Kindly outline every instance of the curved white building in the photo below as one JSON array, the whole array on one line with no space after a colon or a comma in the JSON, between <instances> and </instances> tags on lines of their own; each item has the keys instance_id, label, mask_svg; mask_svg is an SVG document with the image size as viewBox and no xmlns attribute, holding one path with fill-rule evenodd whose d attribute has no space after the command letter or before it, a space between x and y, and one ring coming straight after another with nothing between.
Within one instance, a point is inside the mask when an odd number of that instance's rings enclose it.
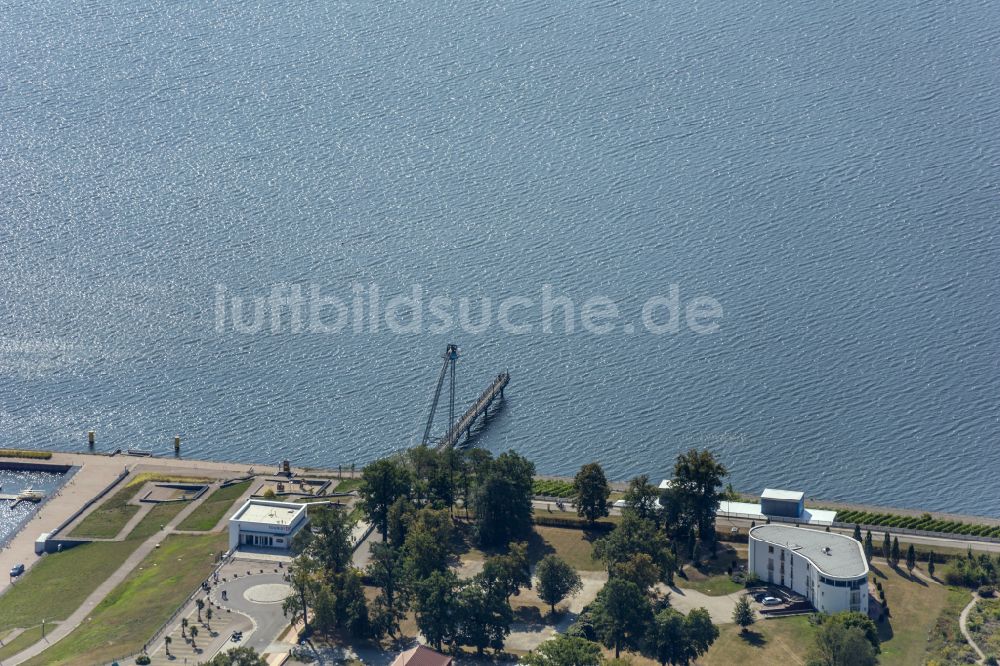
<instances>
[{"instance_id":1,"label":"curved white building","mask_svg":"<svg viewBox=\"0 0 1000 666\"><path fill-rule=\"evenodd\" d=\"M861 543L848 536L804 528L775 524L756 526L750 530L748 549L749 570L755 572L760 580L786 587L803 596L819 611L830 613L853 610L868 613L868 564Z\"/></svg>"}]
</instances>

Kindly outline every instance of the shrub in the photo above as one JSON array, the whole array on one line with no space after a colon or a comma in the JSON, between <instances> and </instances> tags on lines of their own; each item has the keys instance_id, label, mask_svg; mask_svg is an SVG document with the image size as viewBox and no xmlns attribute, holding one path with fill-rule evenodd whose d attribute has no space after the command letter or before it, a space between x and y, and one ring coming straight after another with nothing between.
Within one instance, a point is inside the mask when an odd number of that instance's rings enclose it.
<instances>
[{"instance_id":1,"label":"shrub","mask_svg":"<svg viewBox=\"0 0 1000 666\"><path fill-rule=\"evenodd\" d=\"M51 459L53 453L46 451L41 451L14 449L0 449L0 457L6 457L28 459L33 459L46 460Z\"/></svg>"},{"instance_id":2,"label":"shrub","mask_svg":"<svg viewBox=\"0 0 1000 666\"><path fill-rule=\"evenodd\" d=\"M977 592L980 597L989 598L993 597L996 593L995 587L991 585L982 585L978 588Z\"/></svg>"},{"instance_id":3,"label":"shrub","mask_svg":"<svg viewBox=\"0 0 1000 666\"><path fill-rule=\"evenodd\" d=\"M143 654L136 657L135 663L140 666L148 666L151 662L151 658L147 655Z\"/></svg>"},{"instance_id":4,"label":"shrub","mask_svg":"<svg viewBox=\"0 0 1000 666\"><path fill-rule=\"evenodd\" d=\"M605 532L609 532L615 528L615 523L608 521L598 521L591 525L584 520L573 515L550 514L544 513L534 513L533 518L533 522L537 525L574 529L582 529Z\"/></svg>"}]
</instances>

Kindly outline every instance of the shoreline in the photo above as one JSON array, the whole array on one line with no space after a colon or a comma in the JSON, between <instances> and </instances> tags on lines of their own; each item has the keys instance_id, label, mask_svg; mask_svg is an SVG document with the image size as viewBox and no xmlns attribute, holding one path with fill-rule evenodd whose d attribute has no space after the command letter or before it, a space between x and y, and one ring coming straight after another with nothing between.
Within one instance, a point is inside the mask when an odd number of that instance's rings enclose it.
<instances>
[{"instance_id":1,"label":"shoreline","mask_svg":"<svg viewBox=\"0 0 1000 666\"><path fill-rule=\"evenodd\" d=\"M116 461L125 466L142 466L153 472L163 472L180 467L194 469L210 473L246 473L251 471L258 473L278 473L278 462L270 464L257 462L222 461L169 456L151 455L136 456L125 453L113 454L86 451L74 452L54 450L44 450L54 457L50 460L34 460L0 456L0 463L7 465L28 465L33 463L52 465L75 466L87 460L101 460ZM843 511L860 511L890 513L906 516L920 516L928 512L936 519L970 522L1000 527L1000 517L929 510L918 508L858 502L839 501L807 496L805 500L807 507ZM291 464L291 469L298 474L339 475L336 467L297 466ZM573 482L573 476L536 474L536 478ZM357 465L353 473L348 465L344 465L339 476L357 476L363 467ZM627 489L628 481L609 481L610 488L620 492ZM753 493L738 491L742 501L758 502L759 496ZM64 457L66 461L61 463L56 460ZM657 479L650 477L651 482L656 483Z\"/></svg>"}]
</instances>

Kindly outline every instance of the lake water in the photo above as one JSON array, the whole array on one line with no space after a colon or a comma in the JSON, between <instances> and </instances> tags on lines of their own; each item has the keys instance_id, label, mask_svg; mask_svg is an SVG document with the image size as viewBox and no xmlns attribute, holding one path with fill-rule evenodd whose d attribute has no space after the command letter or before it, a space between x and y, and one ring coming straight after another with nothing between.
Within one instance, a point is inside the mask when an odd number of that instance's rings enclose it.
<instances>
[{"instance_id":1,"label":"lake water","mask_svg":"<svg viewBox=\"0 0 1000 666\"><path fill-rule=\"evenodd\" d=\"M47 496L53 494L64 484L67 478L63 473L57 473L0 469L0 493L15 495L26 489L42 490ZM0 501L0 544L5 544L9 538L13 536L24 523L34 515L37 505L29 502L19 502L15 504L9 501Z\"/></svg>"},{"instance_id":2,"label":"lake water","mask_svg":"<svg viewBox=\"0 0 1000 666\"><path fill-rule=\"evenodd\" d=\"M102 450L119 447L169 451L174 433L183 435L185 455L269 463L360 464L419 440L445 344L459 343L457 403L460 411L504 367L513 375L505 404L476 442L494 451L515 447L548 473L573 473L581 463L599 459L613 478L667 474L678 451L701 445L718 451L738 488L789 487L820 497L1000 515L1000 409L997 204L1000 198L1000 15L993 2L852 2L796 7L767 2L281 2L6 2L0 33L0 430L5 445L78 450L94 427ZM412 292L472 299L541 298L544 286L575 303L600 295L617 303L623 319L612 333L566 332L559 314L548 333L539 308L517 308L511 318L533 330L517 336L490 324L482 332L372 329L292 332L288 318L246 334L217 316L217 295L265 298L278 283L350 300L353 285L377 285L386 298ZM636 323L646 299L670 294L672 284L683 304L698 296L715 298L724 312L714 333L653 333Z\"/></svg>"}]
</instances>

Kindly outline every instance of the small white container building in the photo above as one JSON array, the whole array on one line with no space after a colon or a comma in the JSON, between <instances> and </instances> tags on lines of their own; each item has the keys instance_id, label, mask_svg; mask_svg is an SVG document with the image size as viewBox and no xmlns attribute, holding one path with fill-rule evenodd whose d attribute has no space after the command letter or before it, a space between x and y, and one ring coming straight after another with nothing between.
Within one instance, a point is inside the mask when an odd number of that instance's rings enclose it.
<instances>
[{"instance_id":1,"label":"small white container building","mask_svg":"<svg viewBox=\"0 0 1000 666\"><path fill-rule=\"evenodd\" d=\"M303 504L253 499L249 499L232 517L229 522L229 544L230 550L243 546L288 550L295 535L308 525L307 505Z\"/></svg>"},{"instance_id":2,"label":"small white container building","mask_svg":"<svg viewBox=\"0 0 1000 666\"><path fill-rule=\"evenodd\" d=\"M804 510L804 492L765 488L760 497L761 513L767 516L778 516L794 518L802 517Z\"/></svg>"},{"instance_id":3,"label":"small white container building","mask_svg":"<svg viewBox=\"0 0 1000 666\"><path fill-rule=\"evenodd\" d=\"M868 613L868 564L861 543L846 535L787 525L769 524L753 527L749 533L749 569L756 573L760 580L786 587L803 596L820 612L858 611Z\"/></svg>"}]
</instances>

